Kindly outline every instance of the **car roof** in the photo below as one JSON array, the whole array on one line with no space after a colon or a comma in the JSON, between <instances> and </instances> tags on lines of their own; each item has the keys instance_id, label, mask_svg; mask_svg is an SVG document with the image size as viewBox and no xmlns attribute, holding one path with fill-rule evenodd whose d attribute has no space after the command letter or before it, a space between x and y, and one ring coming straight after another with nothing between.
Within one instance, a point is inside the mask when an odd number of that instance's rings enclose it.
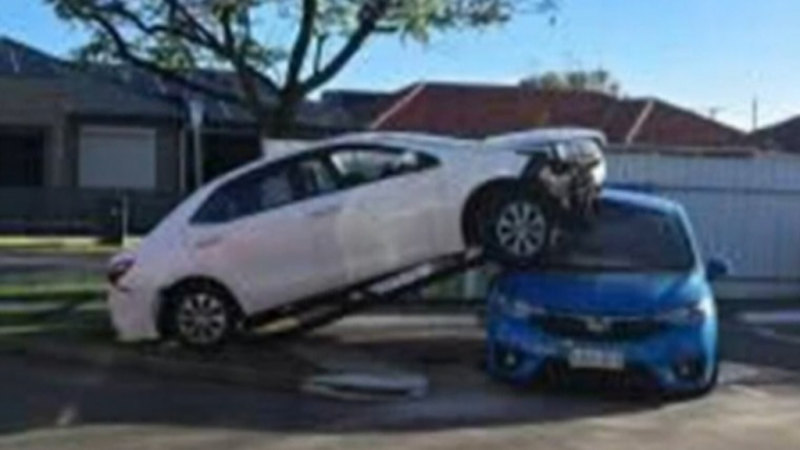
<instances>
[{"instance_id":1,"label":"car roof","mask_svg":"<svg viewBox=\"0 0 800 450\"><path fill-rule=\"evenodd\" d=\"M476 146L478 141L423 133L407 132L362 132L358 133L350 133L327 139L320 141L315 147L321 145L334 145L344 143L382 144L428 148L447 148L462 149Z\"/></svg>"},{"instance_id":2,"label":"car roof","mask_svg":"<svg viewBox=\"0 0 800 450\"><path fill-rule=\"evenodd\" d=\"M601 199L607 201L637 208L646 209L667 214L672 214L679 213L683 210L679 203L660 196L626 189L606 188L602 190Z\"/></svg>"},{"instance_id":3,"label":"car roof","mask_svg":"<svg viewBox=\"0 0 800 450\"><path fill-rule=\"evenodd\" d=\"M546 144L560 141L580 139L593 139L605 143L606 138L603 132L596 130L587 128L567 127L559 128L545 128L522 131L504 134L488 137L484 141L487 145L494 146L511 146L516 147Z\"/></svg>"}]
</instances>

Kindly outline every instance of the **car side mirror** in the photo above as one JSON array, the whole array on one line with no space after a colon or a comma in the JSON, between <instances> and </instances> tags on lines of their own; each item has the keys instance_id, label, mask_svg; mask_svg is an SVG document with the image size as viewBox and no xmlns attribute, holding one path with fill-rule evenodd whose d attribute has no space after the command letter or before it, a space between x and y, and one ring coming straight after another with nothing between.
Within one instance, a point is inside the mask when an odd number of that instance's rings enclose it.
<instances>
[{"instance_id":1,"label":"car side mirror","mask_svg":"<svg viewBox=\"0 0 800 450\"><path fill-rule=\"evenodd\" d=\"M714 281L729 274L730 270L729 265L726 261L717 258L713 258L708 261L706 268L706 276L709 280Z\"/></svg>"}]
</instances>

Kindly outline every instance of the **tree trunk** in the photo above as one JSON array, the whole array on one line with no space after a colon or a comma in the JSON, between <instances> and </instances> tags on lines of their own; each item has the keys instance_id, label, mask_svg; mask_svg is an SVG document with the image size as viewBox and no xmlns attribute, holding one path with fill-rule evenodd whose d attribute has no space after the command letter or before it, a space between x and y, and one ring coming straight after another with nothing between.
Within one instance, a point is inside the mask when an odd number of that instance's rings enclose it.
<instances>
[{"instance_id":1,"label":"tree trunk","mask_svg":"<svg viewBox=\"0 0 800 450\"><path fill-rule=\"evenodd\" d=\"M292 136L296 126L296 116L299 105L302 100L302 96L290 91L283 91L279 97L279 101L271 115L269 130L270 137L276 139L284 139Z\"/></svg>"},{"instance_id":2,"label":"tree trunk","mask_svg":"<svg viewBox=\"0 0 800 450\"><path fill-rule=\"evenodd\" d=\"M275 140L288 139L293 137L296 126L296 112L302 100L298 100L299 97L282 94L279 98L279 102L273 110L263 116L259 125L262 144L262 151L265 155L271 150L267 148L269 140Z\"/></svg>"}]
</instances>

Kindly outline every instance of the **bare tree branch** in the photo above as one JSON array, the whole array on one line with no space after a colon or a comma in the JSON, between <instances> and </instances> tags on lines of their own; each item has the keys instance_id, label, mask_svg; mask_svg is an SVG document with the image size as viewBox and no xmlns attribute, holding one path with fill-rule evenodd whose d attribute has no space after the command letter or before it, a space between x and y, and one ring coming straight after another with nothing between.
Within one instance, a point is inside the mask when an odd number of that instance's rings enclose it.
<instances>
[{"instance_id":1,"label":"bare tree branch","mask_svg":"<svg viewBox=\"0 0 800 450\"><path fill-rule=\"evenodd\" d=\"M320 87L332 79L353 57L364 44L376 28L378 23L385 14L390 4L391 0L369 0L363 5L359 14L360 20L357 27L339 51L323 68L311 75L308 79L301 83L301 89L304 94L309 93Z\"/></svg>"},{"instance_id":2,"label":"bare tree branch","mask_svg":"<svg viewBox=\"0 0 800 450\"><path fill-rule=\"evenodd\" d=\"M263 115L266 111L258 84L259 74L250 68L246 61L247 44L244 41L241 46L237 42L233 28L234 13L234 9L228 9L219 16L220 24L223 30L223 44L235 70L240 85L244 96L244 100L252 112L257 117Z\"/></svg>"},{"instance_id":3,"label":"bare tree branch","mask_svg":"<svg viewBox=\"0 0 800 450\"><path fill-rule=\"evenodd\" d=\"M286 91L293 91L299 83L299 76L309 48L313 34L314 23L317 12L317 0L303 0L303 8L302 15L297 36L289 58L288 65L284 87Z\"/></svg>"},{"instance_id":4,"label":"bare tree branch","mask_svg":"<svg viewBox=\"0 0 800 450\"><path fill-rule=\"evenodd\" d=\"M131 50L131 46L125 39L110 20L101 14L92 14L91 18L111 39L115 46L118 55L120 59L164 78L182 85L192 90L220 99L240 104L242 100L239 96L220 90L209 87L205 84L194 81L184 76L173 70L165 69L152 61L138 56Z\"/></svg>"}]
</instances>

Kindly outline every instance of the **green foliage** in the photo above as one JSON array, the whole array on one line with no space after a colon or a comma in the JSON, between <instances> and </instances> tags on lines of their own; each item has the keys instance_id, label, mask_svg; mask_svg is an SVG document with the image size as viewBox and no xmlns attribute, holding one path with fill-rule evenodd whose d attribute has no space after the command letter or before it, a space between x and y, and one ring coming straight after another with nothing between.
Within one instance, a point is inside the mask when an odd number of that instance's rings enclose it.
<instances>
[{"instance_id":1,"label":"green foliage","mask_svg":"<svg viewBox=\"0 0 800 450\"><path fill-rule=\"evenodd\" d=\"M61 18L89 30L89 39L75 54L83 61L126 62L179 79L185 71L200 67L228 68L237 72L248 104L257 115L263 115L264 103L259 94L264 84L278 93L280 109L290 116L301 99L331 80L375 34L391 34L425 43L435 33L472 28L482 28L504 23L519 11L552 11L555 0L46 0Z\"/></svg>"},{"instance_id":2,"label":"green foliage","mask_svg":"<svg viewBox=\"0 0 800 450\"><path fill-rule=\"evenodd\" d=\"M568 90L587 91L604 93L617 96L620 91L620 83L614 79L610 72L604 69L598 69L589 71L569 71L561 73L555 72L549 72L524 78L521 82L521 85L537 89L550 90Z\"/></svg>"}]
</instances>

